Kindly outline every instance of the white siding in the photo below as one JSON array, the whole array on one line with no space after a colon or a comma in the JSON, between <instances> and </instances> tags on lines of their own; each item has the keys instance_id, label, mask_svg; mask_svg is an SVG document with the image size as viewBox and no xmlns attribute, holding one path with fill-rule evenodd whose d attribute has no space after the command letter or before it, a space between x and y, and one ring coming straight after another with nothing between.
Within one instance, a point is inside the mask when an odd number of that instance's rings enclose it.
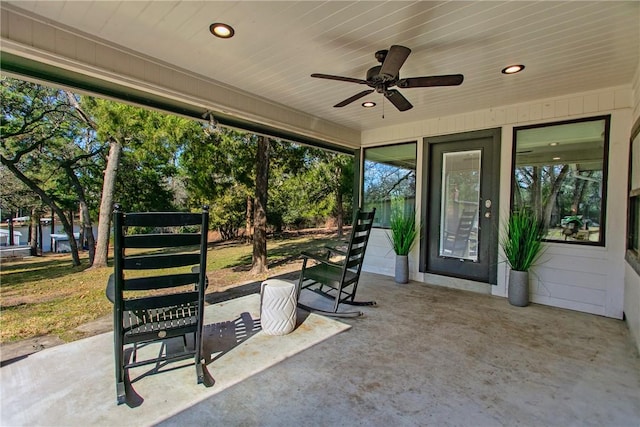
<instances>
[{"instance_id":1,"label":"white siding","mask_svg":"<svg viewBox=\"0 0 640 427\"><path fill-rule=\"evenodd\" d=\"M422 149L422 137L502 127L500 189L500 222L504 222L508 213L511 179L512 136L514 126L558 121L599 115L612 114L611 126L606 217L606 246L599 247L557 244L547 244L541 264L531 271L531 297L534 302L622 319L624 301L625 271L624 261L628 170L628 145L633 105L636 101L630 87L624 86L516 105L502 106L465 114L429 119L406 126L394 126L362 132L363 147L418 139ZM369 271L390 275L394 273L394 256L380 229L373 232L372 244L368 251L364 268ZM447 286L456 286L451 280L418 272L418 244L410 256L411 279ZM490 289L494 295L506 296L506 278L508 273L504 262L498 265L498 283ZM420 181L423 173L420 155L418 159L418 177ZM418 199L422 192L419 188ZM476 291L483 291L481 286Z\"/></svg>"}]
</instances>

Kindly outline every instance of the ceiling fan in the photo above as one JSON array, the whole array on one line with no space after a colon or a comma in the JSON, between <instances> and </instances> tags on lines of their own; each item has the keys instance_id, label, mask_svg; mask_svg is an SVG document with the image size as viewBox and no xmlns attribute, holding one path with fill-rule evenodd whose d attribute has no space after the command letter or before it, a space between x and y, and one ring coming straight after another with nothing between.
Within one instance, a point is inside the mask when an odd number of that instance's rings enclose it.
<instances>
[{"instance_id":1,"label":"ceiling fan","mask_svg":"<svg viewBox=\"0 0 640 427\"><path fill-rule=\"evenodd\" d=\"M454 86L459 85L463 82L464 76L460 74L403 78L399 79L399 71L411 52L409 48L398 45L392 45L389 50L380 50L374 54L380 65L372 67L367 71L366 80L325 74L313 73L310 77L348 82L366 85L374 89L368 89L358 93L338 103L334 107L343 107L375 91L382 94L400 111L410 110L413 106L397 89L390 89L394 86L401 89L408 88L443 86Z\"/></svg>"}]
</instances>

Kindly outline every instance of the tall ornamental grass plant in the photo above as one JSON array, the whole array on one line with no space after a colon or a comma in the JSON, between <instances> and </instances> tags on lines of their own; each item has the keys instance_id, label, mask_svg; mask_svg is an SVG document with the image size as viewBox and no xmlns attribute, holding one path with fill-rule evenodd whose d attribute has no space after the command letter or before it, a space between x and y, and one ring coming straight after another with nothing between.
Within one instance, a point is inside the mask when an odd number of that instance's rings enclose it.
<instances>
[{"instance_id":1,"label":"tall ornamental grass plant","mask_svg":"<svg viewBox=\"0 0 640 427\"><path fill-rule=\"evenodd\" d=\"M512 270L521 271L528 271L534 262L538 259L542 252L542 240L545 234L543 223L529 210L521 210L512 212L506 225L506 229L504 234L500 241L502 247L507 261Z\"/></svg>"},{"instance_id":2,"label":"tall ornamental grass plant","mask_svg":"<svg viewBox=\"0 0 640 427\"><path fill-rule=\"evenodd\" d=\"M406 215L397 209L392 215L390 219L390 228L391 234L386 234L396 255L404 256L408 255L415 242L417 232L414 213L412 212Z\"/></svg>"}]
</instances>

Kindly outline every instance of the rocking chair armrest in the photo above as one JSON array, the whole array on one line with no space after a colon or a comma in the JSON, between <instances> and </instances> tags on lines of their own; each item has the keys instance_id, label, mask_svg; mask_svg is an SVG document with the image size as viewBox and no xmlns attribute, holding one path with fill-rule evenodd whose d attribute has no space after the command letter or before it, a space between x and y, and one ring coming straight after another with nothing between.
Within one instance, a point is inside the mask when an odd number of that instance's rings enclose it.
<instances>
[{"instance_id":1,"label":"rocking chair armrest","mask_svg":"<svg viewBox=\"0 0 640 427\"><path fill-rule=\"evenodd\" d=\"M325 246L326 249L339 255L345 256L347 255L347 251L340 249L337 248L339 247L329 246Z\"/></svg>"},{"instance_id":2,"label":"rocking chair armrest","mask_svg":"<svg viewBox=\"0 0 640 427\"><path fill-rule=\"evenodd\" d=\"M192 273L199 273L200 271L200 267L201 266L197 265L191 268ZM205 290L208 289L209 281L208 277L205 273L204 284L205 282ZM197 291L197 282L195 288Z\"/></svg>"},{"instance_id":3,"label":"rocking chair armrest","mask_svg":"<svg viewBox=\"0 0 640 427\"><path fill-rule=\"evenodd\" d=\"M113 272L109 277L105 291L106 296L113 305L115 302L115 280Z\"/></svg>"},{"instance_id":4,"label":"rocking chair armrest","mask_svg":"<svg viewBox=\"0 0 640 427\"><path fill-rule=\"evenodd\" d=\"M343 266L339 263L337 263L330 261L325 257L320 256L317 254L315 254L307 252L302 252L301 255L304 258L311 259L317 262L328 265L340 268Z\"/></svg>"}]
</instances>

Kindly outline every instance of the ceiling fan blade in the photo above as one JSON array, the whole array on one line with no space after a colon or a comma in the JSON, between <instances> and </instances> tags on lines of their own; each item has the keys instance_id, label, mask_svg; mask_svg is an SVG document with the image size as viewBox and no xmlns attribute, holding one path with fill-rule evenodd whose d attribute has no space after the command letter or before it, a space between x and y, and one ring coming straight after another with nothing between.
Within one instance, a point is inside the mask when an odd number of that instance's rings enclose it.
<instances>
[{"instance_id":1,"label":"ceiling fan blade","mask_svg":"<svg viewBox=\"0 0 640 427\"><path fill-rule=\"evenodd\" d=\"M395 78L398 74L401 67L404 63L411 52L409 48L403 46L397 45L391 46L381 67L379 74L383 77L390 79Z\"/></svg>"},{"instance_id":2,"label":"ceiling fan blade","mask_svg":"<svg viewBox=\"0 0 640 427\"><path fill-rule=\"evenodd\" d=\"M406 111L414 107L412 105L398 90L389 90L384 93L384 96L400 111Z\"/></svg>"},{"instance_id":3,"label":"ceiling fan blade","mask_svg":"<svg viewBox=\"0 0 640 427\"><path fill-rule=\"evenodd\" d=\"M347 77L330 75L324 74L315 73L310 75L312 76L310 77L319 78L333 80L348 82L362 84L367 84L366 80L359 79Z\"/></svg>"},{"instance_id":4,"label":"ceiling fan blade","mask_svg":"<svg viewBox=\"0 0 640 427\"><path fill-rule=\"evenodd\" d=\"M367 95L375 91L372 89L370 90L366 90L359 93L350 97L335 105L333 106L336 107L343 107Z\"/></svg>"},{"instance_id":5,"label":"ceiling fan blade","mask_svg":"<svg viewBox=\"0 0 640 427\"><path fill-rule=\"evenodd\" d=\"M431 87L436 86L453 86L460 85L463 81L465 77L461 74L454 74L452 75L431 76L425 77L417 77L402 79L398 80L396 85L400 88Z\"/></svg>"}]
</instances>

